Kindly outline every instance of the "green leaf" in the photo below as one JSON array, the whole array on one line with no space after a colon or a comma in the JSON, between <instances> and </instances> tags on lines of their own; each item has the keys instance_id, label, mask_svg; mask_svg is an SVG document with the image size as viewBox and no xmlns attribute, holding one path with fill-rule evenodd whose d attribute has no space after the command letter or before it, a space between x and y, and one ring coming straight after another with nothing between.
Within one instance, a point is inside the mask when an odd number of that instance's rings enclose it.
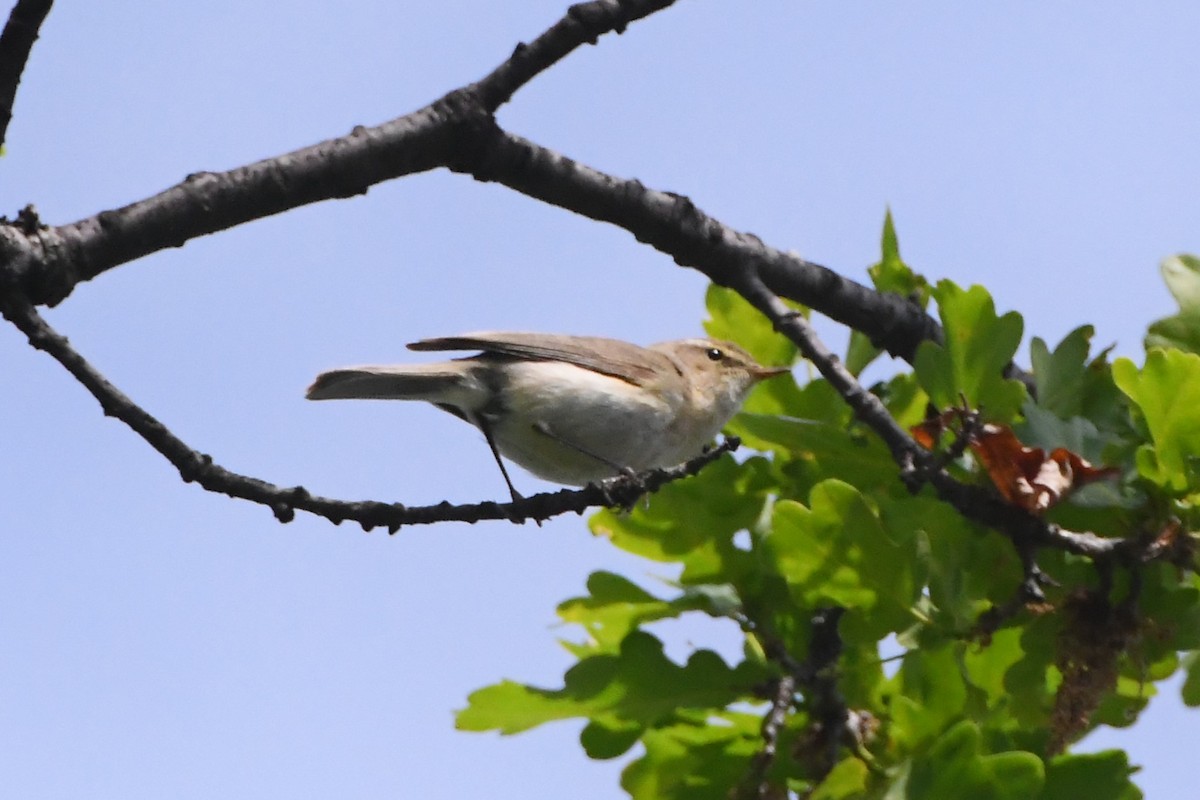
<instances>
[{"instance_id":1,"label":"green leaf","mask_svg":"<svg viewBox=\"0 0 1200 800\"><path fill-rule=\"evenodd\" d=\"M1089 721L1089 731L1103 724L1115 728L1127 728L1137 722L1140 714L1146 707L1153 696L1157 694L1157 688L1140 677L1134 678L1119 675L1115 689L1104 696Z\"/></svg>"},{"instance_id":2,"label":"green leaf","mask_svg":"<svg viewBox=\"0 0 1200 800\"><path fill-rule=\"evenodd\" d=\"M1194 651L1187 654L1184 660L1185 678L1181 693L1183 701L1186 705L1193 708L1200 706L1200 652Z\"/></svg>"},{"instance_id":3,"label":"green leaf","mask_svg":"<svg viewBox=\"0 0 1200 800\"><path fill-rule=\"evenodd\" d=\"M1014 427L1014 431L1023 444L1030 447L1040 447L1048 451L1058 447L1064 447L1095 464L1101 463L1106 440L1091 421L1083 417L1063 417L1055 414L1040 404L1028 402L1023 407L1024 422Z\"/></svg>"},{"instance_id":4,"label":"green leaf","mask_svg":"<svg viewBox=\"0 0 1200 800\"><path fill-rule=\"evenodd\" d=\"M867 789L869 774L866 764L857 758L846 758L837 764L809 796L809 800L850 800L863 797Z\"/></svg>"},{"instance_id":5,"label":"green leaf","mask_svg":"<svg viewBox=\"0 0 1200 800\"><path fill-rule=\"evenodd\" d=\"M1130 779L1131 774L1137 770L1129 765L1127 754L1117 749L1095 753L1059 755L1046 763L1045 786L1039 800L1077 800L1082 797L1091 800L1140 800L1143 795Z\"/></svg>"},{"instance_id":6,"label":"green leaf","mask_svg":"<svg viewBox=\"0 0 1200 800\"><path fill-rule=\"evenodd\" d=\"M958 644L908 651L894 680L899 691L892 701L893 710L892 738L907 751L916 750L939 734L949 724L962 718L967 697L967 689L954 650Z\"/></svg>"},{"instance_id":7,"label":"green leaf","mask_svg":"<svg viewBox=\"0 0 1200 800\"><path fill-rule=\"evenodd\" d=\"M851 612L840 625L846 641L874 641L889 632L901 630L912 622L911 608L921 590L914 578L915 544L909 532L896 532L892 537L858 491L846 483L828 479L812 489L809 508L792 501L780 501L775 507L769 535L764 539L764 550L785 580L798 605L808 609L837 604Z\"/></svg>"},{"instance_id":8,"label":"green leaf","mask_svg":"<svg viewBox=\"0 0 1200 800\"><path fill-rule=\"evenodd\" d=\"M912 299L923 308L927 305L930 292L929 284L923 276L913 272L901 258L892 215L889 208L886 214L881 241L881 260L868 270L876 289L882 292L896 293ZM856 376L882 352L867 337L857 330L852 330L845 365Z\"/></svg>"},{"instance_id":9,"label":"green leaf","mask_svg":"<svg viewBox=\"0 0 1200 800\"><path fill-rule=\"evenodd\" d=\"M567 600L558 607L557 613L564 622L578 624L586 629L596 649L615 651L628 633L643 623L680 614L689 604L678 604L657 598L622 576L602 571L590 574L587 582L588 596Z\"/></svg>"},{"instance_id":10,"label":"green leaf","mask_svg":"<svg viewBox=\"0 0 1200 800\"><path fill-rule=\"evenodd\" d=\"M926 496L902 495L879 501L880 514L889 530L909 530L922 535L928 551L921 565L922 583L928 583L928 596L935 608L934 625L942 636L959 637L973 626L979 615L992 603L1004 603L1020 583L1022 573L1019 560L1009 542L999 536L987 534L970 524L950 506Z\"/></svg>"},{"instance_id":11,"label":"green leaf","mask_svg":"<svg viewBox=\"0 0 1200 800\"><path fill-rule=\"evenodd\" d=\"M770 366L791 366L797 358L797 348L788 338L776 332L768 319L735 291L712 284L706 292L706 306L711 317L703 325L709 336L738 344L763 365Z\"/></svg>"},{"instance_id":12,"label":"green leaf","mask_svg":"<svg viewBox=\"0 0 1200 800\"><path fill-rule=\"evenodd\" d=\"M1162 276L1169 290L1179 305L1181 312L1200 312L1200 259L1193 255L1179 254L1164 259L1160 266Z\"/></svg>"},{"instance_id":13,"label":"green leaf","mask_svg":"<svg viewBox=\"0 0 1200 800\"><path fill-rule=\"evenodd\" d=\"M774 417L778 416L828 422L844 427L851 418L850 409L833 388L824 380L813 380L799 388L793 379L781 377L759 383L742 408L743 413ZM739 413L726 427L726 432L741 437L747 446L760 450L775 449L770 441L759 438L745 425Z\"/></svg>"},{"instance_id":14,"label":"green leaf","mask_svg":"<svg viewBox=\"0 0 1200 800\"><path fill-rule=\"evenodd\" d=\"M1154 349L1147 354L1146 362L1140 372L1129 359L1118 359L1113 365L1113 376L1119 388L1136 404L1149 431L1153 444L1138 447L1136 458L1139 475L1178 495L1196 487L1195 464L1200 452L1200 355L1173 350Z\"/></svg>"},{"instance_id":15,"label":"green leaf","mask_svg":"<svg viewBox=\"0 0 1200 800\"><path fill-rule=\"evenodd\" d=\"M1126 436L1130 434L1127 401L1114 382L1111 365L1107 359L1112 346L1095 356L1086 366L1083 379L1084 385L1081 397L1082 406L1079 414L1092 421L1100 429L1115 439L1117 435Z\"/></svg>"},{"instance_id":16,"label":"green leaf","mask_svg":"<svg viewBox=\"0 0 1200 800\"><path fill-rule=\"evenodd\" d=\"M732 538L738 531L749 528L757 519L774 484L770 476L768 462L760 458L751 458L739 464L731 457L724 457L691 478L669 484L651 497L647 505L640 505L628 512L601 510L590 518L589 525L594 535L606 537L617 547L656 561L684 563L685 568L682 579L684 583L729 583L746 555L733 545Z\"/></svg>"},{"instance_id":17,"label":"green leaf","mask_svg":"<svg viewBox=\"0 0 1200 800\"><path fill-rule=\"evenodd\" d=\"M915 798L937 798L941 800L1025 800L1038 796L1044 784L1044 768L1041 759L1029 752L1011 751L985 755L982 751L982 739L980 729L973 722L963 721L950 728L936 741L926 756L914 761L908 781L908 796Z\"/></svg>"},{"instance_id":18,"label":"green leaf","mask_svg":"<svg viewBox=\"0 0 1200 800\"><path fill-rule=\"evenodd\" d=\"M964 291L949 281L940 281L934 292L944 329L945 343L941 345L927 341L919 347L914 363L916 375L933 403L942 409L961 405L960 395L964 395L973 408L982 408L989 419L1004 423L1013 418L1026 396L1025 387L1018 381L1004 378L1002 372L1011 361L1020 342L1023 326L1022 318L1014 311L997 318L991 297L982 287L976 286Z\"/></svg>"},{"instance_id":19,"label":"green leaf","mask_svg":"<svg viewBox=\"0 0 1200 800\"><path fill-rule=\"evenodd\" d=\"M750 760L763 744L759 731L761 718L748 714L725 712L706 718L647 730L642 739L646 754L630 764L622 774L621 785L634 800L728 800L731 789L745 777Z\"/></svg>"},{"instance_id":20,"label":"green leaf","mask_svg":"<svg viewBox=\"0 0 1200 800\"><path fill-rule=\"evenodd\" d=\"M1045 615L1024 622L1023 626L1018 628L1022 657L1005 672L1004 686L1008 691L1011 712L1018 723L1028 731L1035 731L1044 736L1054 704L1054 695L1062 676L1053 667L1058 656L1058 647L1062 626L1062 618L1058 615Z\"/></svg>"},{"instance_id":21,"label":"green leaf","mask_svg":"<svg viewBox=\"0 0 1200 800\"><path fill-rule=\"evenodd\" d=\"M838 663L838 686L847 703L850 708L869 710L882 716L886 713L887 697L889 690L889 683L884 673L884 665L880 658L878 645L876 641L862 643L857 646L845 645Z\"/></svg>"},{"instance_id":22,"label":"green leaf","mask_svg":"<svg viewBox=\"0 0 1200 800\"><path fill-rule=\"evenodd\" d=\"M1149 326L1144 345L1148 351L1155 348L1176 349L1193 353L1200 353L1200 312L1195 311L1188 313L1182 313L1156 321Z\"/></svg>"},{"instance_id":23,"label":"green leaf","mask_svg":"<svg viewBox=\"0 0 1200 800\"><path fill-rule=\"evenodd\" d=\"M1152 642L1146 643L1155 645L1158 654L1187 650L1200 650L1200 589L1195 585L1197 578L1195 574L1190 574L1181 580L1177 577L1178 568L1161 562L1147 567L1141 592L1138 602L1139 609L1152 626L1153 631Z\"/></svg>"},{"instance_id":24,"label":"green leaf","mask_svg":"<svg viewBox=\"0 0 1200 800\"><path fill-rule=\"evenodd\" d=\"M844 424L773 415L739 414L731 428L761 449L774 451L788 460L806 465L813 479L836 478L864 489L895 485L897 481L897 468L891 455L878 437L850 429ZM795 493L806 494L812 485L795 486Z\"/></svg>"},{"instance_id":25,"label":"green leaf","mask_svg":"<svg viewBox=\"0 0 1200 800\"><path fill-rule=\"evenodd\" d=\"M892 377L887 382L878 383L871 387L871 392L881 399L889 412L900 426L909 427L916 425L924 420L929 401L927 396L912 373L903 373Z\"/></svg>"},{"instance_id":26,"label":"green leaf","mask_svg":"<svg viewBox=\"0 0 1200 800\"><path fill-rule=\"evenodd\" d=\"M897 273L903 275L909 272L901 260L898 239L895 229L893 217L890 208L886 211L883 230L881 238L881 261L870 269L870 274L876 282L876 288L900 291L894 287L880 285L881 279L885 284L888 278Z\"/></svg>"},{"instance_id":27,"label":"green leaf","mask_svg":"<svg viewBox=\"0 0 1200 800\"><path fill-rule=\"evenodd\" d=\"M504 734L516 733L550 721L578 717L599 719L611 728L628 729L627 723L650 725L670 718L680 708L717 709L752 693L751 687L767 677L758 666L744 663L735 669L727 666L716 653L705 650L696 651L682 667L665 657L660 640L639 630L626 637L617 654L599 654L583 659L566 673L564 688L556 690L541 689L507 681L478 690L470 695L467 707L459 712L455 723L460 730L497 730Z\"/></svg>"},{"instance_id":28,"label":"green leaf","mask_svg":"<svg viewBox=\"0 0 1200 800\"><path fill-rule=\"evenodd\" d=\"M1164 280L1180 307L1178 314L1156 321L1150 326L1145 342L1146 348L1172 348L1200 354L1200 260L1196 256L1181 254L1169 257L1161 263L1160 268Z\"/></svg>"},{"instance_id":29,"label":"green leaf","mask_svg":"<svg viewBox=\"0 0 1200 800\"><path fill-rule=\"evenodd\" d=\"M1066 420L1083 414L1083 397L1087 383L1086 379L1087 359L1094 330L1092 326L1086 325L1075 329L1051 352L1044 341L1037 336L1032 339L1030 347L1031 362L1037 389L1037 405Z\"/></svg>"},{"instance_id":30,"label":"green leaf","mask_svg":"<svg viewBox=\"0 0 1200 800\"><path fill-rule=\"evenodd\" d=\"M730 584L696 584L682 587L684 596L673 602L678 606L702 611L713 617L732 617L741 611L742 604L736 588Z\"/></svg>"},{"instance_id":31,"label":"green leaf","mask_svg":"<svg viewBox=\"0 0 1200 800\"><path fill-rule=\"evenodd\" d=\"M1020 630L1016 628L1004 628L994 633L986 646L975 644L966 647L962 655L962 666L971 685L982 692L988 709L994 711L1005 711L1012 697L1004 682L1008 669L1023 657L1020 639Z\"/></svg>"},{"instance_id":32,"label":"green leaf","mask_svg":"<svg viewBox=\"0 0 1200 800\"><path fill-rule=\"evenodd\" d=\"M859 376L866 367L882 354L882 350L874 345L869 337L860 331L851 329L845 360L845 366L855 377Z\"/></svg>"},{"instance_id":33,"label":"green leaf","mask_svg":"<svg viewBox=\"0 0 1200 800\"><path fill-rule=\"evenodd\" d=\"M881 241L881 261L868 270L876 289L915 298L922 307L926 306L931 290L928 281L921 275L915 272L902 260L893 218L890 209L886 212Z\"/></svg>"},{"instance_id":34,"label":"green leaf","mask_svg":"<svg viewBox=\"0 0 1200 800\"><path fill-rule=\"evenodd\" d=\"M640 738L644 729L642 725L636 722L619 722L608 720L593 720L586 725L580 734L580 743L589 758L596 760L605 760L619 757L628 751Z\"/></svg>"}]
</instances>

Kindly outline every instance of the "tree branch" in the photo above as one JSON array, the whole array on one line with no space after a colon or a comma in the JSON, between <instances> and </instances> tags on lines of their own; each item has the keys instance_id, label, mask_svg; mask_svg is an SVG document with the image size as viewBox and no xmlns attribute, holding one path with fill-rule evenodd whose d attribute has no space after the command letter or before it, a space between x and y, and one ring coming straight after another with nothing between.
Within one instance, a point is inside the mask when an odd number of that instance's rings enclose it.
<instances>
[{"instance_id":1,"label":"tree branch","mask_svg":"<svg viewBox=\"0 0 1200 800\"><path fill-rule=\"evenodd\" d=\"M625 229L637 239L671 256L677 264L697 269L719 285L737 287L752 273L774 292L804 304L837 321L868 335L877 346L900 358L911 360L921 340L941 341L940 326L917 305L896 294L878 292L797 255L768 246L754 234L733 229L705 213L684 195L649 189L636 180L621 179L583 165L549 149L497 128L494 139L466 169L477 179L498 182L534 198Z\"/></svg>"},{"instance_id":2,"label":"tree branch","mask_svg":"<svg viewBox=\"0 0 1200 800\"><path fill-rule=\"evenodd\" d=\"M837 763L839 749L844 740L850 712L838 685L838 662L844 649L837 626L846 609L834 606L817 610L810 619L813 627L809 655L806 663L810 676L805 689L813 727L820 733L824 758L818 771L818 780L822 780Z\"/></svg>"},{"instance_id":3,"label":"tree branch","mask_svg":"<svg viewBox=\"0 0 1200 800\"><path fill-rule=\"evenodd\" d=\"M746 777L739 786L739 790L736 796L738 800L769 800L772 796L773 786L766 776L777 756L779 737L795 699L796 678L789 673L781 676L775 683L768 712L764 718L761 731L763 745L751 760L749 771Z\"/></svg>"},{"instance_id":4,"label":"tree branch","mask_svg":"<svg viewBox=\"0 0 1200 800\"><path fill-rule=\"evenodd\" d=\"M983 488L962 483L949 474L934 454L920 446L892 417L878 397L866 390L816 335L804 316L789 308L755 273L753 264L741 264L741 271L734 273L733 287L771 321L775 328L795 343L801 353L835 389L859 418L882 439L900 468L900 476L914 493L925 483L931 485L940 499L949 504L967 519L1000 532L1012 541L1024 564L1024 581L1020 592L1028 598L1039 600L1046 577L1035 562L1036 549L1050 547L1097 560L1114 559L1131 564L1166 556L1171 550L1134 538L1105 538L1090 532L1070 531L1028 513Z\"/></svg>"},{"instance_id":5,"label":"tree branch","mask_svg":"<svg viewBox=\"0 0 1200 800\"><path fill-rule=\"evenodd\" d=\"M814 610L809 620L812 627L808 655L803 662L797 661L774 632L761 628L748 618L740 620L744 631L758 639L767 658L779 666L783 673L773 688L770 705L762 726L763 746L752 759L747 775L740 783L737 797L741 800L772 797L772 784L766 777L777 753L779 736L794 699L795 689L800 688L808 714L808 730L796 745L794 756L801 758L813 773L814 783L820 783L837 762L839 749L846 740L851 713L838 686L838 663L843 651L838 625L844 613L844 608L833 606ZM854 741L856 747L863 743Z\"/></svg>"},{"instance_id":6,"label":"tree branch","mask_svg":"<svg viewBox=\"0 0 1200 800\"><path fill-rule=\"evenodd\" d=\"M579 514L595 506L632 507L643 495L655 492L665 484L692 475L727 452L735 451L741 442L732 436L717 446L679 466L663 469L653 469L631 476L619 476L576 490L563 490L530 496L514 502L453 505L447 502L429 506L412 506L374 501L343 501L312 495L302 486L280 487L263 480L235 473L215 464L210 456L192 449L155 418L141 408L108 381L39 315L29 301L18 301L14 292L0 294L0 313L27 336L31 345L48 353L61 364L98 400L105 414L121 420L177 468L184 482L196 482L204 489L268 506L281 522L290 522L299 509L338 523L349 519L357 522L367 531L384 526L394 533L402 526L450 521L473 522L504 519L517 523L529 520L539 521L570 512Z\"/></svg>"},{"instance_id":7,"label":"tree branch","mask_svg":"<svg viewBox=\"0 0 1200 800\"><path fill-rule=\"evenodd\" d=\"M33 45L37 39L40 28L52 5L52 0L18 0L11 13L0 36L0 147L6 142L7 129L12 117L16 93Z\"/></svg>"},{"instance_id":8,"label":"tree branch","mask_svg":"<svg viewBox=\"0 0 1200 800\"><path fill-rule=\"evenodd\" d=\"M732 229L701 211L686 197L608 175L500 129L491 113L520 87L581 44L671 4L666 0L598 0L573 6L559 23L513 55L488 76L412 113L374 128L358 127L348 135L225 172L195 173L179 184L145 200L58 227L0 225L0 266L35 304L57 305L79 284L117 266L188 240L315 202L363 194L375 183L440 167L503 184L532 197L623 228L685 266L695 267L720 285L736 285L742 268L750 268L773 290L866 334L876 345L898 357L911 359L920 341L940 338L940 327L920 307L895 294L882 294L796 255L767 246L753 234Z\"/></svg>"},{"instance_id":9,"label":"tree branch","mask_svg":"<svg viewBox=\"0 0 1200 800\"><path fill-rule=\"evenodd\" d=\"M34 304L57 305L80 282L89 280L114 267L166 248L183 246L188 240L318 201L364 194L371 185L395 177L429 170L448 162L460 145L452 123L463 118L465 112L455 111L455 96L446 97L415 113L374 128L357 128L348 135L222 173L203 172L190 175L183 182L144 200L59 227L0 225L0 269L8 272Z\"/></svg>"},{"instance_id":10,"label":"tree branch","mask_svg":"<svg viewBox=\"0 0 1200 800\"><path fill-rule=\"evenodd\" d=\"M672 5L676 0L598 0L571 6L563 19L528 44L519 42L510 58L485 77L471 87L488 113L493 113L502 105L508 102L517 90L583 44L596 44L599 37L610 32L623 33L628 24Z\"/></svg>"},{"instance_id":11,"label":"tree branch","mask_svg":"<svg viewBox=\"0 0 1200 800\"><path fill-rule=\"evenodd\" d=\"M58 303L78 284L118 265L196 237L316 201L362 193L376 182L441 166L504 185L547 202L623 228L685 265L697 268L718 284L735 287L794 341L865 422L883 438L911 486L931 482L941 497L971 518L1004 531L1014 539L1090 553L1105 546L1099 538L1054 529L972 487L956 482L893 421L879 400L863 389L778 295L795 299L869 336L877 346L908 359L922 340L940 338L940 328L921 308L896 295L877 292L796 255L767 246L751 233L736 231L704 213L685 197L606 175L500 129L490 112L526 82L581 44L669 4L660 0L598 0L572 7L563 20L479 82L453 92L418 111L374 128L356 128L351 134L223 173L198 173L154 197L74 223L51 228L41 224L31 206L0 231L0 299L34 331L25 330L37 347L60 340L25 304ZM352 515L309 499L307 508L294 499L303 490L286 490L217 469L117 391L62 341L51 352L102 401L121 409L127 422L173 462L184 476L234 496L309 510L331 518ZM360 521L414 520L358 510Z\"/></svg>"}]
</instances>

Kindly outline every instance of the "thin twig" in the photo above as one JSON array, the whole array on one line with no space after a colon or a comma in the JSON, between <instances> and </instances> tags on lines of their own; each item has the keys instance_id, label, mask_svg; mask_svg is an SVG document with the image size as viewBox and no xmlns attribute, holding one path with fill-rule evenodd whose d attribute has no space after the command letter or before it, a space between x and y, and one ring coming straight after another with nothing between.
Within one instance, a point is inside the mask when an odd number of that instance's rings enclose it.
<instances>
[{"instance_id":1,"label":"thin twig","mask_svg":"<svg viewBox=\"0 0 1200 800\"><path fill-rule=\"evenodd\" d=\"M852 374L818 337L805 317L787 306L755 273L752 266L747 265L734 288L771 321L775 328L789 338L851 408L857 417L875 431L889 449L897 463L914 465L922 471L932 471L934 467L933 457L912 438L894 419L878 397L864 388Z\"/></svg>"},{"instance_id":2,"label":"thin twig","mask_svg":"<svg viewBox=\"0 0 1200 800\"><path fill-rule=\"evenodd\" d=\"M967 519L1001 532L1013 542L1021 556L1025 573L1021 593L1027 599L1038 600L1048 579L1036 564L1035 556L1037 548L1050 547L1096 559L1113 558L1132 563L1145 562L1149 545L1134 538L1105 538L1090 532L1073 532L1036 517L980 487L962 483L948 473L933 454L920 446L892 417L878 397L866 390L817 336L805 318L791 309L755 275L753 265L746 264L734 288L770 320L776 329L788 337L853 410L857 418L867 425L883 440L901 469L901 477L914 492L923 482L931 485L941 500L948 503Z\"/></svg>"},{"instance_id":3,"label":"thin twig","mask_svg":"<svg viewBox=\"0 0 1200 800\"><path fill-rule=\"evenodd\" d=\"M803 694L809 720L806 737L797 747L800 756L808 762L815 782L819 782L836 763L840 746L845 742L850 711L838 686L838 663L844 647L837 627L845 609L835 606L818 609L812 614L808 658L798 662L777 634L747 617L741 617L738 622L746 633L758 640L767 658L781 668L782 675L773 685L770 705L762 726L763 745L752 759L746 775L740 783L737 797L743 799L772 797L773 786L766 776L778 753L778 740L798 687Z\"/></svg>"},{"instance_id":4,"label":"thin twig","mask_svg":"<svg viewBox=\"0 0 1200 800\"><path fill-rule=\"evenodd\" d=\"M214 463L211 457L192 449L160 422L110 383L37 313L30 303L17 301L15 291L0 295L0 312L27 336L32 346L50 354L98 400L105 414L120 419L177 468L185 482L196 482L205 489L268 506L281 522L290 522L298 509L340 523L346 520L356 521L366 530L384 526L394 533L400 526L451 521L475 522L484 520L537 521L572 512L577 514L596 506L632 507L638 499L670 482L692 475L727 452L735 450L741 443L734 436L684 464L672 468L648 470L632 476L617 476L580 489L543 493L507 503L490 502L456 505L445 502L430 506L412 506L374 501L344 501L311 495L304 487L282 487L228 470Z\"/></svg>"},{"instance_id":5,"label":"thin twig","mask_svg":"<svg viewBox=\"0 0 1200 800\"><path fill-rule=\"evenodd\" d=\"M766 800L772 796L772 787L766 776L776 757L778 749L779 737L795 698L796 680L793 674L784 674L775 681L770 707L763 721L761 732L763 745L751 760L747 775L740 786L738 796L739 800Z\"/></svg>"}]
</instances>

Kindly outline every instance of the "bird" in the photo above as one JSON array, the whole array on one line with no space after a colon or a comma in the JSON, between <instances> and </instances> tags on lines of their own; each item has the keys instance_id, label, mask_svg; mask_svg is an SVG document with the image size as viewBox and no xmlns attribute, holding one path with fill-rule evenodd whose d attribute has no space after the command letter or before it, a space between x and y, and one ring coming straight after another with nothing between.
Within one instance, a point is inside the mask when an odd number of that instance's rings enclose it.
<instances>
[{"instance_id":1,"label":"bird","mask_svg":"<svg viewBox=\"0 0 1200 800\"><path fill-rule=\"evenodd\" d=\"M791 371L786 367L764 367L734 343L703 337L666 341L646 347L611 338L544 333L487 331L419 340L406 346L413 352L478 351L473 355L432 363L360 365L321 372L305 393L309 400L352 399L424 400L481 430L514 501L521 499L507 471L502 455L540 478L560 484L581 486L617 475L677 464L699 454L736 412L757 382Z\"/></svg>"}]
</instances>

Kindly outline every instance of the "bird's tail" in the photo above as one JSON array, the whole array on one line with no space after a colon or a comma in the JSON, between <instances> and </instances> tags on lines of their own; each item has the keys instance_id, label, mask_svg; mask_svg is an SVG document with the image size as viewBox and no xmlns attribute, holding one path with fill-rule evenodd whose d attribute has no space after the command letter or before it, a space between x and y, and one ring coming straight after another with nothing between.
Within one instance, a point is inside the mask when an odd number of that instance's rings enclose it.
<instances>
[{"instance_id":1,"label":"bird's tail","mask_svg":"<svg viewBox=\"0 0 1200 800\"><path fill-rule=\"evenodd\" d=\"M306 397L311 400L342 399L391 399L414 400L460 405L471 392L469 375L460 364L453 362L400 365L369 365L341 368L321 373L307 390Z\"/></svg>"}]
</instances>

